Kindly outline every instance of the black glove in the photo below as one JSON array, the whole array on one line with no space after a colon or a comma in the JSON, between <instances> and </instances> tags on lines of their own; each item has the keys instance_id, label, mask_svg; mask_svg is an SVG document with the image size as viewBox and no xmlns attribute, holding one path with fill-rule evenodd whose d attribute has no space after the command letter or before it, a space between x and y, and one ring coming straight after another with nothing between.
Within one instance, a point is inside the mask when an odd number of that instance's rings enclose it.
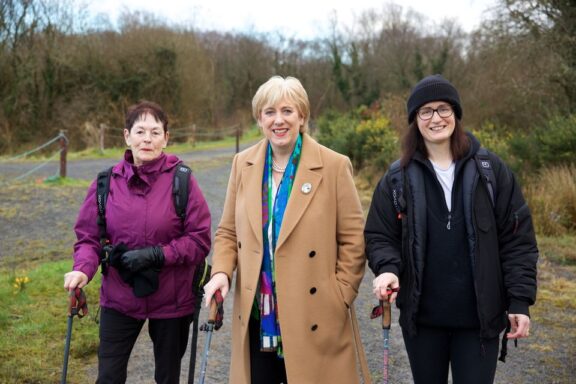
<instances>
[{"instance_id":1,"label":"black glove","mask_svg":"<svg viewBox=\"0 0 576 384\"><path fill-rule=\"evenodd\" d=\"M108 260L109 265L115 268L120 269L122 266L121 261L121 257L124 253L128 251L130 249L124 243L120 243L115 246L112 246L108 251ZM109 247L111 246L106 246Z\"/></svg>"},{"instance_id":2,"label":"black glove","mask_svg":"<svg viewBox=\"0 0 576 384\"><path fill-rule=\"evenodd\" d=\"M131 272L136 272L148 268L154 268L158 269L162 267L165 259L161 247L156 246L154 247L150 247L128 251L122 254L120 262L123 268Z\"/></svg>"}]
</instances>

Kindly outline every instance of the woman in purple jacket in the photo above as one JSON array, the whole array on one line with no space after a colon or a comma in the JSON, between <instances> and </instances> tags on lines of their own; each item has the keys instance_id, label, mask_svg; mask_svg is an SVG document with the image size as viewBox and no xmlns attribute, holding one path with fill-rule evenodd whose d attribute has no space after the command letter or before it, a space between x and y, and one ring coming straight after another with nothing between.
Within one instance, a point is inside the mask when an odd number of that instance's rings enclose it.
<instances>
[{"instance_id":1,"label":"woman in purple jacket","mask_svg":"<svg viewBox=\"0 0 576 384\"><path fill-rule=\"evenodd\" d=\"M168 140L168 119L161 107L151 102L143 101L127 109L124 133L125 142L131 148L125 151L124 159L112 168L109 192L106 204L106 236L112 246L108 268L102 278L100 297L101 308L98 383L125 383L127 375L127 366L132 348L146 319L154 346L155 366L155 379L157 383L179 383L180 363L186 349L189 329L195 305L192 290L193 271L206 257L210 249L210 215L208 207L195 179L190 175L186 217L183 221L177 216L172 197L172 186L174 173L181 160L163 152ZM74 247L74 269L64 275L64 289L69 290L86 286L95 275L99 266L101 249L96 198L96 182L92 182L74 227L78 239Z\"/></svg>"}]
</instances>

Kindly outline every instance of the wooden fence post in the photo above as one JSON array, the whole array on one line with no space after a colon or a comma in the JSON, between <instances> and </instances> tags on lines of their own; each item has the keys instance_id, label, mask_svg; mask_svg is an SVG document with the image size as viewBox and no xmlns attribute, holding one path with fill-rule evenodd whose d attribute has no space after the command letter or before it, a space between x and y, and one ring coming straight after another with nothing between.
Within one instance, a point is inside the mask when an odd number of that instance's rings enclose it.
<instances>
[{"instance_id":1,"label":"wooden fence post","mask_svg":"<svg viewBox=\"0 0 576 384\"><path fill-rule=\"evenodd\" d=\"M192 127L191 143L193 148L196 146L196 124L193 124Z\"/></svg>"},{"instance_id":2,"label":"wooden fence post","mask_svg":"<svg viewBox=\"0 0 576 384\"><path fill-rule=\"evenodd\" d=\"M61 150L60 151L60 175L61 179L66 177L67 162L67 153L68 141L64 133L66 131L64 130L60 130L60 136L59 141Z\"/></svg>"},{"instance_id":3,"label":"wooden fence post","mask_svg":"<svg viewBox=\"0 0 576 384\"><path fill-rule=\"evenodd\" d=\"M241 133L240 124L237 124L236 127L236 153L240 153L239 152L240 137Z\"/></svg>"},{"instance_id":4,"label":"wooden fence post","mask_svg":"<svg viewBox=\"0 0 576 384\"><path fill-rule=\"evenodd\" d=\"M104 152L104 141L106 125L102 123L100 125L100 153L103 154Z\"/></svg>"}]
</instances>

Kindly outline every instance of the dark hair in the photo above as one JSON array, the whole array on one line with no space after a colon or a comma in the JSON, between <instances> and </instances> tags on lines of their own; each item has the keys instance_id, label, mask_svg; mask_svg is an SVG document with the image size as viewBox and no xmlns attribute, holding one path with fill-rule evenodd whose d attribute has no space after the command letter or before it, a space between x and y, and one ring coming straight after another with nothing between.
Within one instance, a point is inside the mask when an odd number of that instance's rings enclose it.
<instances>
[{"instance_id":1,"label":"dark hair","mask_svg":"<svg viewBox=\"0 0 576 384\"><path fill-rule=\"evenodd\" d=\"M140 100L137 104L130 106L127 110L125 118L125 128L130 131L135 122L143 117L144 115L149 114L154 117L157 122L161 122L164 129L164 133L168 133L168 118L166 114L162 108L156 103L150 101L144 100Z\"/></svg>"},{"instance_id":2,"label":"dark hair","mask_svg":"<svg viewBox=\"0 0 576 384\"><path fill-rule=\"evenodd\" d=\"M406 166L417 151L421 152L428 159L428 153L421 133L418 127L417 120L413 120L409 125L408 129L402 140L402 145L401 166ZM470 142L462 126L461 120L455 117L455 127L450 139L450 148L454 161L463 158L468 153L470 146Z\"/></svg>"}]
</instances>

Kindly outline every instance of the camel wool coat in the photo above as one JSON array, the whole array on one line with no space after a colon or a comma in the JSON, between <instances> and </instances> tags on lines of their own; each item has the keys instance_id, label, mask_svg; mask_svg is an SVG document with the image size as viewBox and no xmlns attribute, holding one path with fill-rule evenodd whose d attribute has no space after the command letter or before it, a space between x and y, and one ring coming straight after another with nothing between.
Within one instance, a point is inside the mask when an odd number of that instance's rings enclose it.
<instances>
[{"instance_id":1,"label":"camel wool coat","mask_svg":"<svg viewBox=\"0 0 576 384\"><path fill-rule=\"evenodd\" d=\"M363 231L364 223L363 213L352 175L352 166L348 158L319 144L306 134L303 134L302 152L294 183L284 216L275 253L278 311L288 384L353 384L361 382L357 364L357 354L364 359L364 353L358 334L352 306L365 270L365 261ZM222 218L215 236L212 274L223 272L232 280L234 270L236 274L232 320L232 351L229 384L247 384L251 383L248 325L255 296L258 292L258 284L263 255L262 209L262 179L268 141L264 139L252 147L236 155L233 161ZM371 378L365 378L367 384Z\"/></svg>"}]
</instances>

